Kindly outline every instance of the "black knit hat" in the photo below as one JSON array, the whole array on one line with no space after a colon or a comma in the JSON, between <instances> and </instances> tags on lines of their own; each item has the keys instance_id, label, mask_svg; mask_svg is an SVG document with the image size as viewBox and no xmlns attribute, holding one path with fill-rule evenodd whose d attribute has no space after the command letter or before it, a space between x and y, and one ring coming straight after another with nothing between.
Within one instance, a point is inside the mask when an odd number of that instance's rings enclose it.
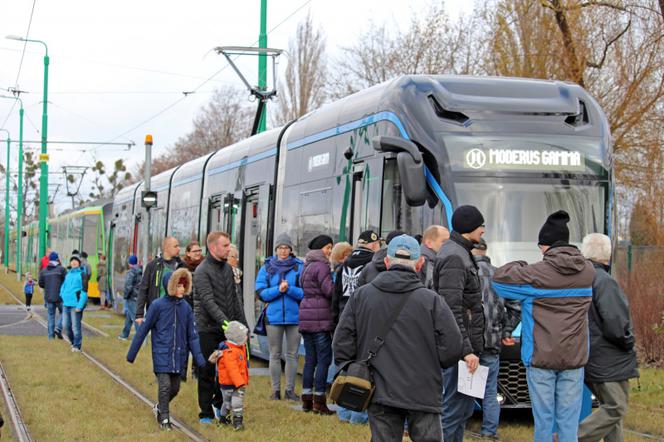
<instances>
[{"instance_id":1,"label":"black knit hat","mask_svg":"<svg viewBox=\"0 0 664 442\"><path fill-rule=\"evenodd\" d=\"M538 245L546 245L550 246L557 242L569 242L569 230L566 224L571 220L567 212L562 210L559 210L549 216L540 230L538 240Z\"/></svg>"},{"instance_id":2,"label":"black knit hat","mask_svg":"<svg viewBox=\"0 0 664 442\"><path fill-rule=\"evenodd\" d=\"M317 250L321 249L327 245L329 244L333 244L333 241L331 237L327 235L322 234L317 236L311 240L308 244L308 248L311 250Z\"/></svg>"},{"instance_id":3,"label":"black knit hat","mask_svg":"<svg viewBox=\"0 0 664 442\"><path fill-rule=\"evenodd\" d=\"M484 219L482 213L474 206L468 205L464 205L457 208L454 212L452 218L452 222L453 230L460 234L469 233L473 231L484 224Z\"/></svg>"}]
</instances>

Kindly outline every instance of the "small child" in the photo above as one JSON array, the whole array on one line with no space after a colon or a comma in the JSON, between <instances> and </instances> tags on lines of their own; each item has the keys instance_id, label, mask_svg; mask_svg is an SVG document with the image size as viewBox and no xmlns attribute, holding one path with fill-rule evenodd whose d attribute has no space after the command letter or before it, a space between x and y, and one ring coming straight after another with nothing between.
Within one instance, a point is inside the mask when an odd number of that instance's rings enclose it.
<instances>
[{"instance_id":1,"label":"small child","mask_svg":"<svg viewBox=\"0 0 664 442\"><path fill-rule=\"evenodd\" d=\"M231 321L225 331L226 341L222 342L217 350L210 356L209 361L217 364L219 382L223 397L223 404L221 410L220 423L226 425L232 424L235 430L243 430L243 400L249 379L249 374L246 345L248 334L248 328L238 321Z\"/></svg>"},{"instance_id":2,"label":"small child","mask_svg":"<svg viewBox=\"0 0 664 442\"><path fill-rule=\"evenodd\" d=\"M193 310L182 296L191 292L192 284L192 274L186 269L182 268L164 276L162 280L163 286L167 288L168 296L156 300L150 305L143 323L139 328L133 339L127 355L127 361L133 363L142 344L148 333L152 332L152 349L153 369L158 381L158 403L154 407L161 430L171 430L169 403L179 393L181 375L186 373L189 352L191 352L197 365L201 367L205 366L206 362L201 351L198 335L195 328Z\"/></svg>"},{"instance_id":3,"label":"small child","mask_svg":"<svg viewBox=\"0 0 664 442\"><path fill-rule=\"evenodd\" d=\"M31 311L31 305L32 299L34 292L34 288L35 282L32 277L30 273L26 273L26 278L24 287L24 291L26 302L25 301L27 312Z\"/></svg>"}]
</instances>

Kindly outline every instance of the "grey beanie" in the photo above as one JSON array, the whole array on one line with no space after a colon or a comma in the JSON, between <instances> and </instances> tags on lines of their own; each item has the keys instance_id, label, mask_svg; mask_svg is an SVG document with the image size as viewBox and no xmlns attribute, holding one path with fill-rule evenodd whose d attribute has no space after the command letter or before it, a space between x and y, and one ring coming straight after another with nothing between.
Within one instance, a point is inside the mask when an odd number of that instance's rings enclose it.
<instances>
[{"instance_id":1,"label":"grey beanie","mask_svg":"<svg viewBox=\"0 0 664 442\"><path fill-rule=\"evenodd\" d=\"M283 233L278 236L274 246L276 251L279 246L284 245L288 246L292 251L293 249L293 244L289 235L285 233Z\"/></svg>"},{"instance_id":2,"label":"grey beanie","mask_svg":"<svg viewBox=\"0 0 664 442\"><path fill-rule=\"evenodd\" d=\"M248 328L241 323L237 321L231 321L225 331L225 335L227 340L236 345L241 346L246 344L248 335Z\"/></svg>"}]
</instances>

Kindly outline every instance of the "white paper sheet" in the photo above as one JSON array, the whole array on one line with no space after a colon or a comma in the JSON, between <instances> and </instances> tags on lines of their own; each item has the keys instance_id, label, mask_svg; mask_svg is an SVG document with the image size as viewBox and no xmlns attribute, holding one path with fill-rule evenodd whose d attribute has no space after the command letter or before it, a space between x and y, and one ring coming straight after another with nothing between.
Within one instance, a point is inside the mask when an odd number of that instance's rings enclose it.
<instances>
[{"instance_id":1,"label":"white paper sheet","mask_svg":"<svg viewBox=\"0 0 664 442\"><path fill-rule=\"evenodd\" d=\"M488 367L479 365L476 371L471 374L468 369L466 362L461 359L458 363L458 383L457 390L461 393L474 397L482 399L484 396L489 369Z\"/></svg>"}]
</instances>

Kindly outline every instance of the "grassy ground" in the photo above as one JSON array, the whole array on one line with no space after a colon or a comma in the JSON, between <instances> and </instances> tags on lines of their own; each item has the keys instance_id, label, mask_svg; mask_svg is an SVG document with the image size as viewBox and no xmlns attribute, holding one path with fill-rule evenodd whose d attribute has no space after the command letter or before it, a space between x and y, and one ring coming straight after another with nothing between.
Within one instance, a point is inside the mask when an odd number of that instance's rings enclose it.
<instances>
[{"instance_id":1,"label":"grassy ground","mask_svg":"<svg viewBox=\"0 0 664 442\"><path fill-rule=\"evenodd\" d=\"M52 428L47 424L48 431L60 431L55 438L65 437L74 439L93 434L99 439L122 439L128 437L123 428L136 429L141 437L161 437L149 409L87 362L67 352L65 348L54 353L54 373L66 366L66 373L85 373L85 376L54 376L55 383L61 386L44 395L43 382L34 382L34 376L43 377L42 370L29 363L29 354L22 349L21 340L34 339L34 348L51 351L45 338L20 338L0 337L0 359L12 361L10 378L16 390L20 390L19 401L23 410L24 397L29 402L41 393L49 405L30 410L28 425L38 439L45 434L41 421L72 422L77 412L70 413L68 417L59 414L57 419L41 409L62 408L62 390L70 392L70 400L83 410L96 410L97 419L92 419L89 412L83 412L85 426L74 433L61 433L69 430L65 426ZM182 384L180 393L172 404L172 413L212 440L230 436L238 440L280 440L299 441L320 439L325 441L367 440L371 437L368 427L340 423L336 417L320 417L291 409L293 403L267 401L270 389L268 376L253 376L247 392L245 419L246 431L234 434L231 430L199 425L195 380ZM85 338L83 347L151 399L156 399L156 385L153 373L149 346L144 346L134 365L127 363L125 359L128 343L116 339L124 320L121 316L108 312L89 312L84 317L84 321L110 334L110 338ZM633 382L626 428L658 435L664 435L664 370L642 369L639 390L637 382ZM528 413L503 412L500 430L501 440L518 442L532 440L532 421ZM21 294L21 284L9 285L4 274L0 276L0 282ZM480 420L476 417L468 427L475 432L479 430ZM631 442L645 440L628 432L624 440ZM95 379L95 390L89 389L86 379ZM123 422L122 427L114 423L107 424L105 417L112 417L111 422ZM28 367L25 375L21 374L24 365ZM132 411L125 421L124 413ZM124 423L137 421L136 425ZM95 394L83 394L92 390ZM262 364L257 360L253 366ZM66 379L66 388L61 379ZM48 432L50 441L54 437ZM51 379L51 372L45 375Z\"/></svg>"}]
</instances>

